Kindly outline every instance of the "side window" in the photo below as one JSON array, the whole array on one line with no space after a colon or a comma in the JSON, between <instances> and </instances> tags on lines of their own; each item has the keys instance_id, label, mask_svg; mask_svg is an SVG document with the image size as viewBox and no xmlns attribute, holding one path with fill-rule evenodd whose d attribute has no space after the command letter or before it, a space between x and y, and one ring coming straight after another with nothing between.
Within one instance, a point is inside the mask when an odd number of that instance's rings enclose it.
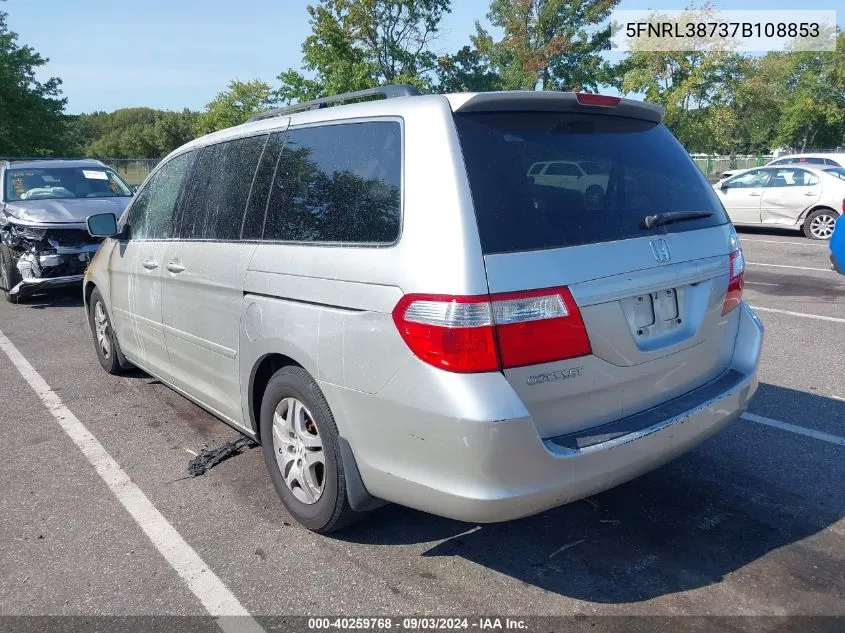
<instances>
[{"instance_id":1,"label":"side window","mask_svg":"<svg viewBox=\"0 0 845 633\"><path fill-rule=\"evenodd\" d=\"M818 157L809 157L804 161L801 162L805 162L808 164L823 164L825 163L825 159Z\"/></svg>"},{"instance_id":2,"label":"side window","mask_svg":"<svg viewBox=\"0 0 845 633\"><path fill-rule=\"evenodd\" d=\"M771 172L764 170L753 170L739 175L727 181L728 186L731 188L752 188L765 186Z\"/></svg>"},{"instance_id":3,"label":"side window","mask_svg":"<svg viewBox=\"0 0 845 633\"><path fill-rule=\"evenodd\" d=\"M246 207L257 165L268 136L262 135L223 142L203 148L197 161L194 182L184 205L178 236L182 239L239 240Z\"/></svg>"},{"instance_id":4,"label":"side window","mask_svg":"<svg viewBox=\"0 0 845 633\"><path fill-rule=\"evenodd\" d=\"M190 151L174 158L160 168L149 180L132 203L129 222L132 239L168 239L174 237L174 216L196 156L196 151Z\"/></svg>"},{"instance_id":5,"label":"side window","mask_svg":"<svg viewBox=\"0 0 845 633\"><path fill-rule=\"evenodd\" d=\"M818 178L813 174L802 169L793 168L791 169L779 169L775 172L771 181L768 187L814 186L819 182Z\"/></svg>"},{"instance_id":6,"label":"side window","mask_svg":"<svg viewBox=\"0 0 845 633\"><path fill-rule=\"evenodd\" d=\"M284 142L285 132L276 132L271 135L266 144L257 168L252 188L244 216L241 231L241 240L256 240L261 239L263 230L268 200L275 173Z\"/></svg>"},{"instance_id":7,"label":"side window","mask_svg":"<svg viewBox=\"0 0 845 633\"><path fill-rule=\"evenodd\" d=\"M556 163L551 163L545 173L546 175L565 176L580 176L580 170L573 164L569 163L555 162Z\"/></svg>"},{"instance_id":8,"label":"side window","mask_svg":"<svg viewBox=\"0 0 845 633\"><path fill-rule=\"evenodd\" d=\"M831 166L838 167L840 166L838 162L832 159L824 159L824 164Z\"/></svg>"},{"instance_id":9,"label":"side window","mask_svg":"<svg viewBox=\"0 0 845 633\"><path fill-rule=\"evenodd\" d=\"M329 125L293 130L288 132L270 192L263 236L265 240L313 242L390 243L398 239L401 213L401 126L398 122L380 121Z\"/></svg>"},{"instance_id":10,"label":"side window","mask_svg":"<svg viewBox=\"0 0 845 633\"><path fill-rule=\"evenodd\" d=\"M536 163L531 166L527 175L530 176L538 175L542 170L546 163Z\"/></svg>"}]
</instances>

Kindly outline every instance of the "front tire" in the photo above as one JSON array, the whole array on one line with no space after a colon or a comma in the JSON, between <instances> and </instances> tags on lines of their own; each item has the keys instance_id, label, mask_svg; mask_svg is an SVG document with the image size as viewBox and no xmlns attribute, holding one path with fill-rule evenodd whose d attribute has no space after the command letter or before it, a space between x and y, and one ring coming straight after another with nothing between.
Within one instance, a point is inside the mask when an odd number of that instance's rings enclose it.
<instances>
[{"instance_id":1,"label":"front tire","mask_svg":"<svg viewBox=\"0 0 845 633\"><path fill-rule=\"evenodd\" d=\"M260 415L260 432L264 460L274 486L289 513L305 527L319 533L327 533L343 528L363 516L351 508L348 499L337 430L333 416L322 392L312 377L300 366L287 366L278 370L269 381L263 396Z\"/></svg>"},{"instance_id":2,"label":"front tire","mask_svg":"<svg viewBox=\"0 0 845 633\"><path fill-rule=\"evenodd\" d=\"M120 351L108 313L102 295L98 289L94 289L90 296L89 303L89 323L93 336L98 359L104 370L113 375L121 374L123 370L120 361Z\"/></svg>"},{"instance_id":3,"label":"front tire","mask_svg":"<svg viewBox=\"0 0 845 633\"><path fill-rule=\"evenodd\" d=\"M18 297L11 295L9 291L17 285L21 280L20 272L15 264L11 249L6 244L0 244L0 289L2 289L5 300L10 303L14 304L18 304Z\"/></svg>"},{"instance_id":4,"label":"front tire","mask_svg":"<svg viewBox=\"0 0 845 633\"><path fill-rule=\"evenodd\" d=\"M828 240L831 236L839 214L830 209L823 208L812 211L807 217L803 226L803 231L806 237L817 240Z\"/></svg>"}]
</instances>

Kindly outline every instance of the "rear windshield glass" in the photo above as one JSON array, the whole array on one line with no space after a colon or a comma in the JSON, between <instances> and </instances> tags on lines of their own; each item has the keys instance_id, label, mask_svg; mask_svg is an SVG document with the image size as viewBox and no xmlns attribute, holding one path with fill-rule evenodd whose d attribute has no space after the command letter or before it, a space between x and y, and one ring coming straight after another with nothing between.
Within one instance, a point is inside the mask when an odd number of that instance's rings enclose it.
<instances>
[{"instance_id":1,"label":"rear windshield glass","mask_svg":"<svg viewBox=\"0 0 845 633\"><path fill-rule=\"evenodd\" d=\"M498 253L555 248L711 227L728 222L717 196L681 145L664 126L647 121L591 114L522 112L455 114L455 118L471 188L483 252ZM711 213L709 217L684 220L642 229L645 216L678 211ZM540 163L550 166L541 172L537 167Z\"/></svg>"}]
</instances>

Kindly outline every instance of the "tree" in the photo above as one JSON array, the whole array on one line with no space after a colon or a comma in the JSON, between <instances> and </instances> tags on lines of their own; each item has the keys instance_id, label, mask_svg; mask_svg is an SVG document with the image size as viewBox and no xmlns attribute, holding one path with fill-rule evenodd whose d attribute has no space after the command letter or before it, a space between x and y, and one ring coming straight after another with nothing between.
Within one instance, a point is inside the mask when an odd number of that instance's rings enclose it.
<instances>
[{"instance_id":1,"label":"tree","mask_svg":"<svg viewBox=\"0 0 845 633\"><path fill-rule=\"evenodd\" d=\"M475 46L488 57L492 66L499 72L504 89L545 90L595 90L608 79L609 67L599 53L610 48L610 26L603 23L620 0L492 0L487 18L492 25L504 31L503 39L498 42L476 22L476 35L472 38Z\"/></svg>"},{"instance_id":2,"label":"tree","mask_svg":"<svg viewBox=\"0 0 845 633\"><path fill-rule=\"evenodd\" d=\"M153 128L153 137L160 156L164 156L184 144L195 138L198 125L199 114L186 108L182 112L162 111L157 112L156 118Z\"/></svg>"},{"instance_id":3,"label":"tree","mask_svg":"<svg viewBox=\"0 0 845 633\"><path fill-rule=\"evenodd\" d=\"M477 92L499 90L501 86L499 75L491 69L487 58L478 50L469 46L465 46L453 55L445 55L439 58L437 72L437 91L445 93L450 92Z\"/></svg>"},{"instance_id":4,"label":"tree","mask_svg":"<svg viewBox=\"0 0 845 633\"><path fill-rule=\"evenodd\" d=\"M61 80L53 76L42 83L36 80L36 70L48 62L29 46L17 44L18 35L9 30L6 23L7 13L0 11L0 155L11 156L39 156L61 153L65 140L65 122L62 114L67 100L61 97Z\"/></svg>"},{"instance_id":5,"label":"tree","mask_svg":"<svg viewBox=\"0 0 845 633\"><path fill-rule=\"evenodd\" d=\"M110 113L98 112L68 117L70 155L84 155L102 158L161 158L174 149L193 139L196 135L198 113L186 109L181 112L161 111L148 108L127 108Z\"/></svg>"},{"instance_id":6,"label":"tree","mask_svg":"<svg viewBox=\"0 0 845 633\"><path fill-rule=\"evenodd\" d=\"M308 6L312 32L303 44L303 69L315 77L311 80L293 69L280 74L281 87L277 92L279 99L287 103L373 87L390 83L410 83L423 90L430 90L438 64L437 56L429 49L443 15L450 11L450 0L320 0L316 6Z\"/></svg>"},{"instance_id":7,"label":"tree","mask_svg":"<svg viewBox=\"0 0 845 633\"><path fill-rule=\"evenodd\" d=\"M276 104L276 98L267 83L258 79L246 82L236 80L230 81L226 90L218 94L212 101L207 104L204 112L200 114L197 123L197 130L200 134L204 134L243 123L253 115L272 107Z\"/></svg>"},{"instance_id":8,"label":"tree","mask_svg":"<svg viewBox=\"0 0 845 633\"><path fill-rule=\"evenodd\" d=\"M836 50L832 52L811 52L807 51L770 54L763 59L763 64L772 83L780 88L776 99L780 106L780 115L775 142L801 150L819 146L834 146L845 143L845 33L839 33L836 42Z\"/></svg>"}]
</instances>

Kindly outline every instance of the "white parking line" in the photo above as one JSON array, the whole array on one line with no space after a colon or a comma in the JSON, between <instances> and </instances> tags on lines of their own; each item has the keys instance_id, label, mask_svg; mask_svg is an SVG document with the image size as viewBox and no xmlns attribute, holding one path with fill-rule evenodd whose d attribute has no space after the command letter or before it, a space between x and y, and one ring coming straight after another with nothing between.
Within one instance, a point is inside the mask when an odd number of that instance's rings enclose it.
<instances>
[{"instance_id":1,"label":"white parking line","mask_svg":"<svg viewBox=\"0 0 845 633\"><path fill-rule=\"evenodd\" d=\"M94 436L66 406L41 376L0 330L0 347L61 427L83 454L115 496L165 559L184 581L193 594L197 597L209 614L217 618L218 625L227 633L264 633L262 629L233 594L150 501Z\"/></svg>"},{"instance_id":2,"label":"white parking line","mask_svg":"<svg viewBox=\"0 0 845 633\"><path fill-rule=\"evenodd\" d=\"M746 264L760 266L802 270L806 270L826 272L835 272L829 268L822 268L808 267L788 265L783 265L764 263L746 261Z\"/></svg>"},{"instance_id":3,"label":"white parking line","mask_svg":"<svg viewBox=\"0 0 845 633\"><path fill-rule=\"evenodd\" d=\"M741 236L740 237L740 242L743 243L748 242L784 244L814 247L827 247L826 243L822 244L808 240L803 242L773 240L751 239L747 239Z\"/></svg>"},{"instance_id":4,"label":"white parking line","mask_svg":"<svg viewBox=\"0 0 845 633\"><path fill-rule=\"evenodd\" d=\"M845 446L845 438L831 434L788 423L762 416L746 412L742 414L742 418L749 421L783 430L822 441L841 446Z\"/></svg>"},{"instance_id":5,"label":"white parking line","mask_svg":"<svg viewBox=\"0 0 845 633\"><path fill-rule=\"evenodd\" d=\"M768 312L811 319L839 323L845 323L845 318L832 317L823 315L818 315L771 308L752 305L752 309L756 311Z\"/></svg>"}]
</instances>

